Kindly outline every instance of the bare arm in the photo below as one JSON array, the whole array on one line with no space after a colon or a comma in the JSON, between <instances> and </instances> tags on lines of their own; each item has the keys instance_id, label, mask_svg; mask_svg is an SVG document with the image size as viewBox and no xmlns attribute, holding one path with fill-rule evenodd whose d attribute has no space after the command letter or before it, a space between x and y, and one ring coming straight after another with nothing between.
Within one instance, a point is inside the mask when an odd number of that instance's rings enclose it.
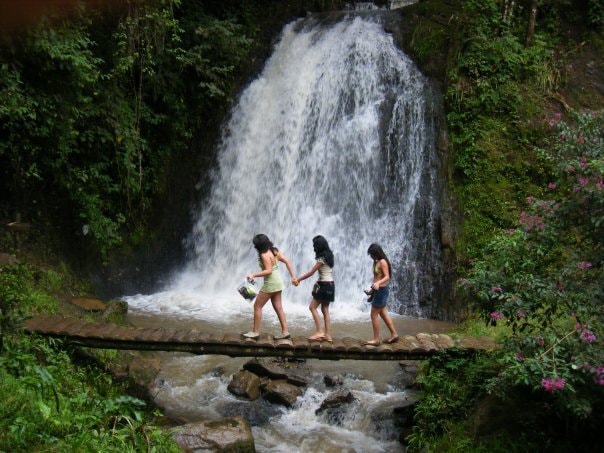
<instances>
[{"instance_id":1,"label":"bare arm","mask_svg":"<svg viewBox=\"0 0 604 453\"><path fill-rule=\"evenodd\" d=\"M247 280L251 282L257 277L265 277L272 274L272 265L270 257L267 253L263 253L260 257L262 265L263 270L258 272L247 275Z\"/></svg>"},{"instance_id":2,"label":"bare arm","mask_svg":"<svg viewBox=\"0 0 604 453\"><path fill-rule=\"evenodd\" d=\"M292 283L295 279L295 273L292 265L289 259L284 255L280 252L279 251L276 257L277 259L285 264L288 271L291 277L292 281Z\"/></svg>"},{"instance_id":3,"label":"bare arm","mask_svg":"<svg viewBox=\"0 0 604 453\"><path fill-rule=\"evenodd\" d=\"M314 274L323 264L322 262L317 261L313 267L306 273L296 278L298 281L302 281L308 278Z\"/></svg>"}]
</instances>

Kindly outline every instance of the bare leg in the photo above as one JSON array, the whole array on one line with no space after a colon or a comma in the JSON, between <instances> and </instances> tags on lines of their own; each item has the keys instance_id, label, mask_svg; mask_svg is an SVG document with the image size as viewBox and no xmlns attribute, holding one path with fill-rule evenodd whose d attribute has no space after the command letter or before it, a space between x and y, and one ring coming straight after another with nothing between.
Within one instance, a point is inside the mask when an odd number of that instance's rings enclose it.
<instances>
[{"instance_id":1,"label":"bare leg","mask_svg":"<svg viewBox=\"0 0 604 453\"><path fill-rule=\"evenodd\" d=\"M392 320L389 315L386 307L383 307L380 312L380 316L381 316L390 332L392 338L398 335Z\"/></svg>"},{"instance_id":2,"label":"bare leg","mask_svg":"<svg viewBox=\"0 0 604 453\"><path fill-rule=\"evenodd\" d=\"M284 311L282 307L282 291L277 291L270 295L272 305L278 317L280 324L281 324L282 334L285 335L289 333L286 321L286 316Z\"/></svg>"},{"instance_id":3,"label":"bare leg","mask_svg":"<svg viewBox=\"0 0 604 453\"><path fill-rule=\"evenodd\" d=\"M324 318L325 330L325 338L328 340L332 340L331 331L330 315L329 310L329 303L324 303L322 304L321 305L321 310Z\"/></svg>"},{"instance_id":4,"label":"bare leg","mask_svg":"<svg viewBox=\"0 0 604 453\"><path fill-rule=\"evenodd\" d=\"M262 318L262 311L264 306L270 298L269 294L263 292L259 292L259 293L255 300L254 305L254 309L253 332L255 333L259 333L260 326Z\"/></svg>"},{"instance_id":5,"label":"bare leg","mask_svg":"<svg viewBox=\"0 0 604 453\"><path fill-rule=\"evenodd\" d=\"M371 318L373 333L373 341L380 341L379 315L382 309L383 308L377 308L372 306L371 309L371 315L370 313Z\"/></svg>"},{"instance_id":6,"label":"bare leg","mask_svg":"<svg viewBox=\"0 0 604 453\"><path fill-rule=\"evenodd\" d=\"M309 306L309 309L312 315L315 324L316 332L310 337L313 338L323 336L324 334L321 328L321 321L317 309L320 304L321 303L313 298Z\"/></svg>"}]
</instances>

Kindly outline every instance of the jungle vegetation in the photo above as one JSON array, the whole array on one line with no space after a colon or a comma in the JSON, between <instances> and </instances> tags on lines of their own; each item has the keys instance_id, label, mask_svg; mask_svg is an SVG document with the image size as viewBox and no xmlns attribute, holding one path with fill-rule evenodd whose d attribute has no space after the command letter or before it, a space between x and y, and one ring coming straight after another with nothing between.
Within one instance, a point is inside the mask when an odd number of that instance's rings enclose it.
<instances>
[{"instance_id":1,"label":"jungle vegetation","mask_svg":"<svg viewBox=\"0 0 604 453\"><path fill-rule=\"evenodd\" d=\"M270 39L284 21L310 10L340 7L338 1L299 2L214 0L122 0L114 2L83 2L66 12L49 9L34 17L1 24L0 49L0 221L29 225L27 234L0 231L0 251L12 251L25 263L0 265L0 385L1 389L0 451L89 450L101 451L168 450L176 448L166 434L152 425L157 413L97 369L72 365L68 352L55 342L21 336L16 328L26 315L57 311L65 291L86 291L72 271L81 263L100 268L148 243L162 240L162 207L177 200L186 212L190 198L203 195L181 187L194 187L200 175L190 169L211 167L217 127L241 85L256 71L270 48ZM459 298L467 307L465 332L496 336L502 347L498 351L470 358L441 356L423 364L422 395L408 442L411 451L579 451L593 448L604 420L603 286L604 146L602 96L604 2L600 0L425 0L414 6L418 18L410 50L419 65L428 64L434 48L446 48L442 81L452 158L450 176L462 219L456 250Z\"/></svg>"}]
</instances>

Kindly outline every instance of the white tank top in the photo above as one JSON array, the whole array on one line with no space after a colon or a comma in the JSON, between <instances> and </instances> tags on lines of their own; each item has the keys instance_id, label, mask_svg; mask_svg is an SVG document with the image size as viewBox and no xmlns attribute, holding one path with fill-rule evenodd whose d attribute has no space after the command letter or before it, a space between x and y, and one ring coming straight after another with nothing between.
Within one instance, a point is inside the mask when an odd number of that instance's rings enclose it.
<instances>
[{"instance_id":1,"label":"white tank top","mask_svg":"<svg viewBox=\"0 0 604 453\"><path fill-rule=\"evenodd\" d=\"M317 260L322 263L318 270L319 276L318 281L331 282L333 281L333 268L328 265L323 257L322 257Z\"/></svg>"}]
</instances>

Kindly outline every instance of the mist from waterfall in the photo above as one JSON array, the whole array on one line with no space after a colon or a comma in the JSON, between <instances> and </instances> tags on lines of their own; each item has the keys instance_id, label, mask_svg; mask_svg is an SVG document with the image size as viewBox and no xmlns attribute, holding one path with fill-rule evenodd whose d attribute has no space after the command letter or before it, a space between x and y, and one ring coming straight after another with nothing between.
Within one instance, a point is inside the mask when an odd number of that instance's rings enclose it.
<instances>
[{"instance_id":1,"label":"mist from waterfall","mask_svg":"<svg viewBox=\"0 0 604 453\"><path fill-rule=\"evenodd\" d=\"M315 262L311 239L318 234L325 236L335 254L336 301L332 310L344 316L366 316L367 306L362 289L370 285L372 263L366 252L372 242L381 244L393 265L389 310L411 316L425 316L442 273L439 233L439 203L438 164L435 149L435 108L431 88L414 64L395 44L391 35L385 32L378 15L346 13L337 19L309 17L287 25L263 71L241 94L224 128L218 152L218 164L210 179L199 182L212 188L197 214L195 227L189 239L190 258L187 267L176 275L164 294L130 300L150 309L158 304L168 311L173 304L190 311L198 310L195 293L221 301L217 316L231 304L243 303L235 290L247 274L258 269L257 254L251 243L254 234L264 233L291 259L298 275L308 270ZM306 317L311 287L314 277L297 288L288 287L285 291L286 311L296 311L296 306ZM288 280L287 270L282 266L284 277Z\"/></svg>"}]
</instances>

